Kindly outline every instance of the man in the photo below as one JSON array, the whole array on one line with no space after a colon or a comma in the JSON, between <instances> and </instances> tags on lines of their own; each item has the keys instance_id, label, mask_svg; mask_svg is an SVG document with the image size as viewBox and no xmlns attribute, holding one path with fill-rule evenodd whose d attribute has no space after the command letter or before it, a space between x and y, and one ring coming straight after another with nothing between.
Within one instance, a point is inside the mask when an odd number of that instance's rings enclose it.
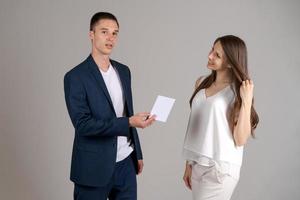
<instances>
[{"instance_id":1,"label":"man","mask_svg":"<svg viewBox=\"0 0 300 200\"><path fill-rule=\"evenodd\" d=\"M64 82L65 98L69 114L75 129L75 135L73 147L71 170L71 179L74 183L74 199L79 200L105 200L108 198L112 200L119 200L124 199L133 200L137 199L136 174L141 173L143 168L142 153L136 128L144 128L152 124L155 120L154 116L149 117L149 113L141 113L134 115L133 110L131 83L131 75L128 67L120 63L110 59L109 57L117 41L119 29L119 25L115 16L109 13L103 12L98 12L91 18L89 36L91 40L92 48L92 52L86 60L71 70L65 75Z\"/></svg>"}]
</instances>

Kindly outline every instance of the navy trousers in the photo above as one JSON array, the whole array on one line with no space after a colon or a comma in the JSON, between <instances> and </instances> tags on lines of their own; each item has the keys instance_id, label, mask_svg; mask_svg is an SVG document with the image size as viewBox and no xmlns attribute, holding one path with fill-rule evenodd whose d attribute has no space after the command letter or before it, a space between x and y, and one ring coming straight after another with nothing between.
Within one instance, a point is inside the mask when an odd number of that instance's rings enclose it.
<instances>
[{"instance_id":1,"label":"navy trousers","mask_svg":"<svg viewBox=\"0 0 300 200\"><path fill-rule=\"evenodd\" d=\"M108 200L106 199L113 200L137 200L137 186L136 175L134 165L131 156L126 157L128 158L116 163L115 171L110 181L107 186L101 187L95 187L80 185L75 183L74 190L74 200Z\"/></svg>"}]
</instances>

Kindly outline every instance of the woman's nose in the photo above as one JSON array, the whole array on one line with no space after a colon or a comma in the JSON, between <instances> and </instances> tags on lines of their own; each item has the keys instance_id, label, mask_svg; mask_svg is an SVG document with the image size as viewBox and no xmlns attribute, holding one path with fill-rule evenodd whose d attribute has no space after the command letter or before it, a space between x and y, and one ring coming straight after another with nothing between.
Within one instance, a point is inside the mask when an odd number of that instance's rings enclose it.
<instances>
[{"instance_id":1,"label":"woman's nose","mask_svg":"<svg viewBox=\"0 0 300 200\"><path fill-rule=\"evenodd\" d=\"M208 59L211 60L213 59L213 52L210 52L208 55Z\"/></svg>"}]
</instances>

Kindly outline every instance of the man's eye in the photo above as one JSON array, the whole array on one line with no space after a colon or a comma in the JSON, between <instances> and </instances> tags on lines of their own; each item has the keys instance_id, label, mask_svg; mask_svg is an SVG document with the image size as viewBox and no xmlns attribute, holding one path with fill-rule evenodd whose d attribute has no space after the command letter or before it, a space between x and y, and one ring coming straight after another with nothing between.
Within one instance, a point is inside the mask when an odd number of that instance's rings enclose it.
<instances>
[{"instance_id":1,"label":"man's eye","mask_svg":"<svg viewBox=\"0 0 300 200\"><path fill-rule=\"evenodd\" d=\"M107 31L102 31L103 34L107 34Z\"/></svg>"}]
</instances>

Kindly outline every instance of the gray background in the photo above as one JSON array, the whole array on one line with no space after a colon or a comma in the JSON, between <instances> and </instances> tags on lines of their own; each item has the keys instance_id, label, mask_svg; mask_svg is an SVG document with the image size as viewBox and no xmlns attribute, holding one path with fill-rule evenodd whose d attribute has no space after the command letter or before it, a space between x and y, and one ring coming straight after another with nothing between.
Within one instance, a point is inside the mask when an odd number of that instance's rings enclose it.
<instances>
[{"instance_id":1,"label":"gray background","mask_svg":"<svg viewBox=\"0 0 300 200\"><path fill-rule=\"evenodd\" d=\"M246 145L240 182L232 199L255 200L293 200L300 199L300 163L298 157L300 153L299 94L295 89L300 83L299 69L300 35L300 5L299 1L265 1L261 0L247 1L176 1L172 0L166 1L120 1L38 0L1 0L0 9L0 102L0 199L47 200L72 199L73 186L69 179L70 163L73 134L73 128L67 114L63 94L63 77L66 72L87 57L90 51L88 32L90 18L96 11L110 11L118 17L121 26L119 42L112 57L130 66L133 77L133 91L136 112L150 110L155 99L158 94L176 98L176 103L167 123L157 123L147 129L139 131L144 154L145 169L142 175L138 177L138 195L140 200L154 200L191 199L191 194L185 187L182 180L184 161L181 156L182 146L189 113L188 101L193 89L196 78L209 72L206 67L208 53L215 38L225 34L235 34L244 39L248 46L250 71L255 84L256 107L261 120L256 132L257 138Z\"/></svg>"}]
</instances>

